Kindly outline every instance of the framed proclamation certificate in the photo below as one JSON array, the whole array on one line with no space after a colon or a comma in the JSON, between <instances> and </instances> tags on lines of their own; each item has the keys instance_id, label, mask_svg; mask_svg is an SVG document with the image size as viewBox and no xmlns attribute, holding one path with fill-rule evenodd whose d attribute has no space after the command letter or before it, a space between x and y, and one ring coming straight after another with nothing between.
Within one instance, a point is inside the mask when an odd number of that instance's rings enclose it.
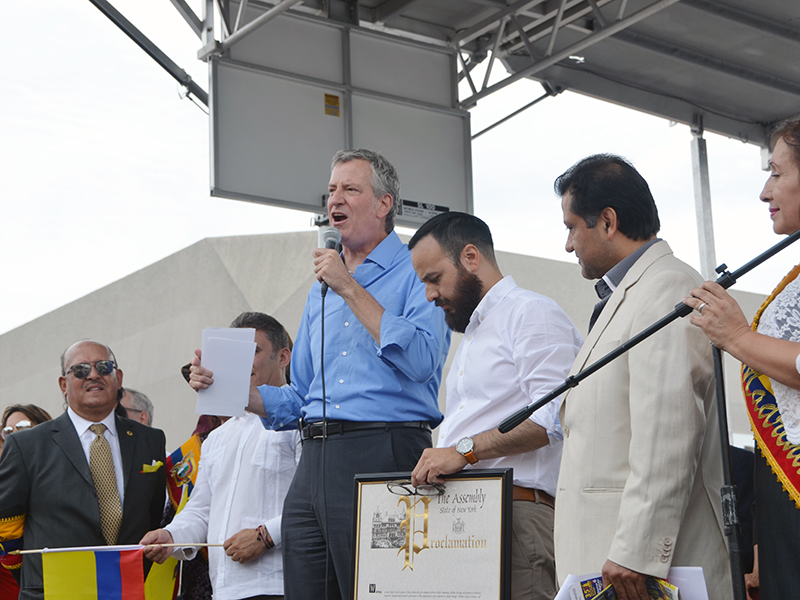
<instances>
[{"instance_id":1,"label":"framed proclamation certificate","mask_svg":"<svg viewBox=\"0 0 800 600\"><path fill-rule=\"evenodd\" d=\"M445 484L412 487L409 473L387 473L356 476L353 557L353 596L355 600L423 599L444 600L507 600L510 592L510 560L512 485L512 469L471 469L444 477Z\"/></svg>"}]
</instances>

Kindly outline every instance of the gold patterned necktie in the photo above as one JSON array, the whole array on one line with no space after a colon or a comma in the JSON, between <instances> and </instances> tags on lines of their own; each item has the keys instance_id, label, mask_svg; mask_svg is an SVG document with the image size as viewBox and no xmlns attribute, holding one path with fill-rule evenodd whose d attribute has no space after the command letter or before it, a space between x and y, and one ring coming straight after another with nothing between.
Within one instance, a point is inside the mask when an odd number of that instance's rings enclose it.
<instances>
[{"instance_id":1,"label":"gold patterned necktie","mask_svg":"<svg viewBox=\"0 0 800 600\"><path fill-rule=\"evenodd\" d=\"M101 526L104 537L109 545L115 545L122 518L121 503L117 486L116 475L109 443L104 436L105 424L93 424L89 428L96 436L90 447L90 468L94 482L99 502Z\"/></svg>"}]
</instances>

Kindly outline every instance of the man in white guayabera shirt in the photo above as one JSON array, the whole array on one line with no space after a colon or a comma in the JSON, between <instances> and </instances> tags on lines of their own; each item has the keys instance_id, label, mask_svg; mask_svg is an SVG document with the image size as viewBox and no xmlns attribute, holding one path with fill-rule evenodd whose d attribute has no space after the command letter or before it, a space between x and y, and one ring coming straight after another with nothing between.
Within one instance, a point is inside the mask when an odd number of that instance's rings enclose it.
<instances>
[{"instance_id":1,"label":"man in white guayabera shirt","mask_svg":"<svg viewBox=\"0 0 800 600\"><path fill-rule=\"evenodd\" d=\"M244 416L230 419L211 433L203 444L197 480L188 503L166 528L148 532L141 544L208 542L224 545L208 548L209 570L215 600L236 600L283 597L283 566L281 552L281 518L283 503L300 457L299 431L274 431L265 429L256 414L248 413ZM254 327L257 347L251 376L256 385L286 385L291 354L291 340L279 321L263 313L247 312L236 318L231 327ZM175 549L159 547L145 551L154 560L162 562L173 552L177 558L192 559L197 554L194 548Z\"/></svg>"}]
</instances>

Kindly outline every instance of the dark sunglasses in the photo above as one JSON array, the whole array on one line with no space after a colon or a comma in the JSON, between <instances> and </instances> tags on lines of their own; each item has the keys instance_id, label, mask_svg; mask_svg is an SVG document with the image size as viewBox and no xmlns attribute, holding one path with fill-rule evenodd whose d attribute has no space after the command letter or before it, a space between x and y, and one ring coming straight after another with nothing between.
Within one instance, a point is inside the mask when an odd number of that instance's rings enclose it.
<instances>
[{"instance_id":1,"label":"dark sunglasses","mask_svg":"<svg viewBox=\"0 0 800 600\"><path fill-rule=\"evenodd\" d=\"M69 368L65 374L72 372L79 379L85 379L90 375L93 365L99 376L106 376L112 373L116 366L113 360L104 360L93 363L82 363L76 364Z\"/></svg>"}]
</instances>

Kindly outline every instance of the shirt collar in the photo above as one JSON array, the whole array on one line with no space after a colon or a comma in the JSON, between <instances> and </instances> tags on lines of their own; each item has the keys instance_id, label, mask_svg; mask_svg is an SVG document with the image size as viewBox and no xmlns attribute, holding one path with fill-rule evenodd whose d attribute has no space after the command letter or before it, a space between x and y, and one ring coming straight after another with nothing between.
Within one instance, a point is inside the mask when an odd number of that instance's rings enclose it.
<instances>
[{"instance_id":1,"label":"shirt collar","mask_svg":"<svg viewBox=\"0 0 800 600\"><path fill-rule=\"evenodd\" d=\"M471 316L470 321L470 326L479 324L489 315L493 308L501 302L516 286L516 284L512 276L506 276L489 289L481 300Z\"/></svg>"},{"instance_id":2,"label":"shirt collar","mask_svg":"<svg viewBox=\"0 0 800 600\"><path fill-rule=\"evenodd\" d=\"M595 289L599 297L603 300L607 299L619 285L627 273L639 258L653 245L662 240L659 238L654 238L643 245L623 259L608 271L595 285Z\"/></svg>"},{"instance_id":3,"label":"shirt collar","mask_svg":"<svg viewBox=\"0 0 800 600\"><path fill-rule=\"evenodd\" d=\"M370 261L378 265L386 270L392 263L398 252L405 246L395 231L392 231L373 249L367 257L364 262Z\"/></svg>"},{"instance_id":4,"label":"shirt collar","mask_svg":"<svg viewBox=\"0 0 800 600\"><path fill-rule=\"evenodd\" d=\"M74 412L72 408L68 406L67 412L74 426L79 437L81 437L89 428L89 427L96 422L87 420ZM104 424L113 437L117 437L117 430L114 410L112 410L100 423Z\"/></svg>"}]
</instances>

